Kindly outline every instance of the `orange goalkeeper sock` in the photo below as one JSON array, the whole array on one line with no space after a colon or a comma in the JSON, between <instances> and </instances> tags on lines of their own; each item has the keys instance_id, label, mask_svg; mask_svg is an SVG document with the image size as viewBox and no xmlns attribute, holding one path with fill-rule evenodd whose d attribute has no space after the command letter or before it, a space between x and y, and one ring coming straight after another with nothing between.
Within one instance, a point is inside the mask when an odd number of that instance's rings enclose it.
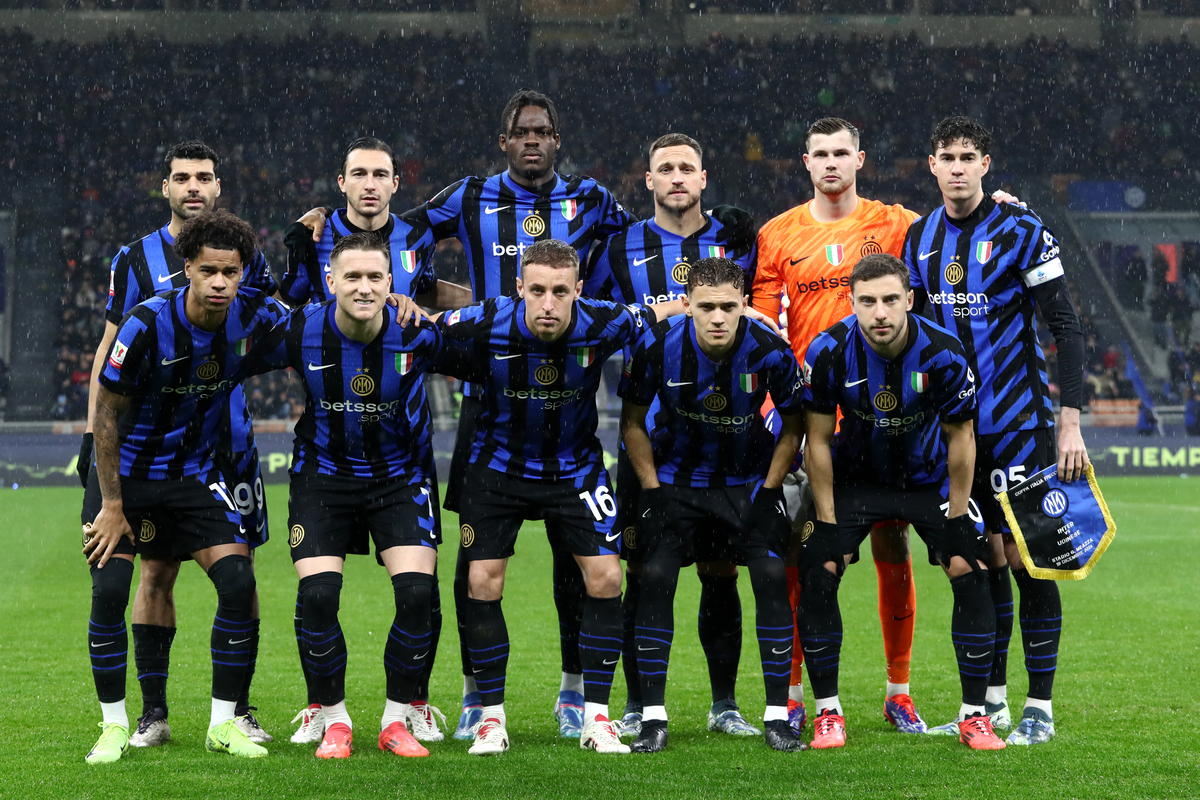
<instances>
[{"instance_id":1,"label":"orange goalkeeper sock","mask_svg":"<svg viewBox=\"0 0 1200 800\"><path fill-rule=\"evenodd\" d=\"M793 647L790 686L797 687L802 685L803 679L803 654L795 624L795 611L798 605L801 588L799 577L799 567L789 566L785 568L790 603L793 611Z\"/></svg>"},{"instance_id":2,"label":"orange goalkeeper sock","mask_svg":"<svg viewBox=\"0 0 1200 800\"><path fill-rule=\"evenodd\" d=\"M902 564L894 564L875 560L878 579L879 609L887 668L888 683L905 685L909 682L916 604L916 598L911 559Z\"/></svg>"}]
</instances>

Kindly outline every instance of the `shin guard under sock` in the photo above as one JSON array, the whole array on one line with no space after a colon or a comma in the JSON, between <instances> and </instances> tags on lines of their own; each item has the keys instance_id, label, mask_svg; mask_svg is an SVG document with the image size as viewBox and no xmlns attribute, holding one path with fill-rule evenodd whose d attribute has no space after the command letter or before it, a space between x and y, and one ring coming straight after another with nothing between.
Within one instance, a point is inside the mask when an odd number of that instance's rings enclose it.
<instances>
[{"instance_id":1,"label":"shin guard under sock","mask_svg":"<svg viewBox=\"0 0 1200 800\"><path fill-rule=\"evenodd\" d=\"M123 558L110 558L103 569L93 565L91 569L92 597L88 628L88 649L97 696L101 703L114 703L124 701L128 650L128 635L125 620L133 572L133 562Z\"/></svg>"},{"instance_id":2,"label":"shin guard under sock","mask_svg":"<svg viewBox=\"0 0 1200 800\"><path fill-rule=\"evenodd\" d=\"M641 583L642 593L638 609L635 639L638 656L639 679L644 707L665 705L665 686L674 631L673 604L681 561L677 559L654 558L644 563Z\"/></svg>"},{"instance_id":3,"label":"shin guard under sock","mask_svg":"<svg viewBox=\"0 0 1200 800\"><path fill-rule=\"evenodd\" d=\"M1035 579L1025 569L1014 570L1013 576L1020 590L1020 610L1019 615L1026 666L1029 677L1028 697L1040 700L1051 700L1062 626L1062 611L1060 591L1056 581Z\"/></svg>"},{"instance_id":4,"label":"shin guard under sock","mask_svg":"<svg viewBox=\"0 0 1200 800\"><path fill-rule=\"evenodd\" d=\"M571 553L556 547L552 551L553 567L552 571L553 595L559 622L561 670L565 674L578 675L583 671L579 646L586 589L581 570Z\"/></svg>"},{"instance_id":5,"label":"shin guard under sock","mask_svg":"<svg viewBox=\"0 0 1200 800\"><path fill-rule=\"evenodd\" d=\"M787 594L785 568L781 559L769 557L751 559L748 565L756 603L756 629L764 678L767 707L787 707L793 633L793 618Z\"/></svg>"},{"instance_id":6,"label":"shin guard under sock","mask_svg":"<svg viewBox=\"0 0 1200 800\"><path fill-rule=\"evenodd\" d=\"M963 704L984 707L989 677L992 673L992 661L995 644L995 611L987 579L983 574L973 571L951 579L950 583L953 593L951 635L959 670Z\"/></svg>"},{"instance_id":7,"label":"shin guard under sock","mask_svg":"<svg viewBox=\"0 0 1200 800\"><path fill-rule=\"evenodd\" d=\"M486 601L477 600L467 597L465 603L465 619L460 616L460 626L465 628L468 664L474 675L482 706L495 706L503 703L510 642L500 600Z\"/></svg>"},{"instance_id":8,"label":"shin guard under sock","mask_svg":"<svg viewBox=\"0 0 1200 800\"><path fill-rule=\"evenodd\" d=\"M431 654L431 599L434 582L433 575L413 572L395 574L391 579L394 590L396 613L385 645L383 661L386 680L386 695L388 700L406 704L412 702L417 683Z\"/></svg>"},{"instance_id":9,"label":"shin guard under sock","mask_svg":"<svg viewBox=\"0 0 1200 800\"><path fill-rule=\"evenodd\" d=\"M587 595L583 610L579 643L579 649L584 685L585 706L594 704L607 706L617 663L620 657L622 640L621 597L599 598Z\"/></svg>"},{"instance_id":10,"label":"shin guard under sock","mask_svg":"<svg viewBox=\"0 0 1200 800\"><path fill-rule=\"evenodd\" d=\"M895 564L875 560L878 586L878 608L882 629L888 681L897 684L909 683L916 604L915 584L913 579L912 562L911 558L903 564Z\"/></svg>"},{"instance_id":11,"label":"shin guard under sock","mask_svg":"<svg viewBox=\"0 0 1200 800\"><path fill-rule=\"evenodd\" d=\"M423 666L418 678L413 694L413 702L429 701L429 681L437 654L443 622L438 578L434 574L430 600L430 612L431 634L428 657L423 661Z\"/></svg>"},{"instance_id":12,"label":"shin guard under sock","mask_svg":"<svg viewBox=\"0 0 1200 800\"><path fill-rule=\"evenodd\" d=\"M170 651L176 632L176 627L161 626L135 623L130 626L134 644L135 660L143 703L142 715L150 713L156 708L162 709L165 716L168 712L168 707L166 691L169 673L169 663Z\"/></svg>"},{"instance_id":13,"label":"shin guard under sock","mask_svg":"<svg viewBox=\"0 0 1200 800\"><path fill-rule=\"evenodd\" d=\"M841 578L821 566L814 566L805 577L797 615L797 624L801 644L804 650L812 690L816 698L828 698L838 695L838 677L843 629L837 595Z\"/></svg>"},{"instance_id":14,"label":"shin guard under sock","mask_svg":"<svg viewBox=\"0 0 1200 800\"><path fill-rule=\"evenodd\" d=\"M701 591L698 618L698 628L699 638L706 658L714 703L735 700L735 690L742 643L742 612L736 576L708 576L700 575Z\"/></svg>"},{"instance_id":15,"label":"shin guard under sock","mask_svg":"<svg viewBox=\"0 0 1200 800\"><path fill-rule=\"evenodd\" d=\"M1013 594L1009 567L1006 563L1003 567L990 567L988 571L990 593L995 611L996 623L995 653L993 661L992 671L989 681L989 686L1005 686L1007 682L1007 660L1013 625Z\"/></svg>"},{"instance_id":16,"label":"shin guard under sock","mask_svg":"<svg viewBox=\"0 0 1200 800\"><path fill-rule=\"evenodd\" d=\"M303 599L303 622L302 626L303 656L308 668L313 674L317 700L322 705L333 705L345 701L345 676L347 661L347 645L338 620L338 615L343 578L340 573L329 571L301 578L298 586Z\"/></svg>"},{"instance_id":17,"label":"shin guard under sock","mask_svg":"<svg viewBox=\"0 0 1200 800\"><path fill-rule=\"evenodd\" d=\"M643 707L638 670L637 650L635 641L637 612L641 594L640 590L641 582L639 574L627 570L626 577L626 587L622 602L623 637L622 646L622 667L627 689L627 701L626 708L639 710Z\"/></svg>"}]
</instances>

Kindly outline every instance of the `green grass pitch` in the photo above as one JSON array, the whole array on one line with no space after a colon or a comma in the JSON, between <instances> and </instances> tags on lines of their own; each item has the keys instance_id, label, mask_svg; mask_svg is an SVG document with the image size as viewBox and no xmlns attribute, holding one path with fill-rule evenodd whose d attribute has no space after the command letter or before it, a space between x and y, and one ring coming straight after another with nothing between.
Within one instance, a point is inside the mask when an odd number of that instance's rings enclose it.
<instances>
[{"instance_id":1,"label":"green grass pitch","mask_svg":"<svg viewBox=\"0 0 1200 800\"><path fill-rule=\"evenodd\" d=\"M216 597L197 567L186 564L177 587L178 624L169 687L173 739L165 748L129 751L118 764L90 768L82 759L98 734L99 715L83 640L90 602L88 572L79 551L79 490L52 489L3 490L0 500L5 555L0 565L0 673L8 731L0 764L0 798L277 798L882 797L891 798L997 796L1077 798L1193 797L1200 782L1197 655L1200 487L1194 479L1108 479L1102 482L1120 532L1093 576L1080 583L1062 583L1066 621L1055 695L1056 739L1043 747L974 754L950 738L904 736L893 732L881 717L884 677L873 570L864 563L851 569L840 592L846 627L840 695L846 709L850 740L844 751L777 754L758 740L736 740L705 732L707 681L694 625L699 584L692 573L681 580L668 704L672 718L670 751L658 757L601 757L557 737L551 711L559 675L557 625L551 596L549 551L539 526L526 526L509 570L504 606L512 639L507 706L513 749L498 759L469 757L466 743L446 740L425 759L405 760L381 753L374 744L383 703L382 648L392 613L390 583L372 558L350 560L340 616L349 643L348 704L358 732L356 754L344 763L318 763L310 748L289 744L290 718L305 702L291 622L296 582L286 549L286 486L269 488L273 538L257 559L264 630L252 700L276 740L267 759L245 762L203 751L210 676L208 638ZM919 599L912 682L919 710L932 725L946 721L958 710L958 688L948 630L951 594L941 571L917 565ZM440 566L446 617L432 691L433 702L455 720L461 686L451 594L454 548L447 547ZM760 719L763 706L749 580L740 582L746 623L738 696L748 719ZM1009 699L1019 714L1026 681L1018 633L1013 640ZM130 657L129 714L136 719L141 703ZM611 709L618 714L626 697L619 671ZM452 539L457 526L450 514L445 527Z\"/></svg>"}]
</instances>

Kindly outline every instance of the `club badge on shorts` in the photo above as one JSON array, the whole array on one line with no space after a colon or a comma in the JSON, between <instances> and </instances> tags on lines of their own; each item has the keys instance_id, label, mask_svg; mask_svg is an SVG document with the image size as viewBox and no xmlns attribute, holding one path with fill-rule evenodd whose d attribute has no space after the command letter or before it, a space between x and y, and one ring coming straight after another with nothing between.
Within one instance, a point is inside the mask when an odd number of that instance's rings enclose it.
<instances>
[{"instance_id":1,"label":"club badge on shorts","mask_svg":"<svg viewBox=\"0 0 1200 800\"><path fill-rule=\"evenodd\" d=\"M997 495L1018 546L1024 565L1032 577L1040 579L1080 580L1088 576L1114 537L1116 527L1096 481L1093 467L1089 464L1082 479L1067 484L1057 479L1057 465L1053 465L1031 476L1023 482Z\"/></svg>"}]
</instances>

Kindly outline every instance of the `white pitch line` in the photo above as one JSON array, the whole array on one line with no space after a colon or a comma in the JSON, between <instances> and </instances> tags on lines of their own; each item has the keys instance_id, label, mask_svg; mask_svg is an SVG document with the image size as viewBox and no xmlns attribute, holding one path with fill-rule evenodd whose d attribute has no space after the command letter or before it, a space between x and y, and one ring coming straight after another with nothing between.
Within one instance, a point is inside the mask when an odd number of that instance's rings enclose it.
<instances>
[{"instance_id":1,"label":"white pitch line","mask_svg":"<svg viewBox=\"0 0 1200 800\"><path fill-rule=\"evenodd\" d=\"M1133 502L1123 501L1108 501L1108 505L1137 508L1144 508L1169 511L1200 512L1200 506L1191 506Z\"/></svg>"}]
</instances>

